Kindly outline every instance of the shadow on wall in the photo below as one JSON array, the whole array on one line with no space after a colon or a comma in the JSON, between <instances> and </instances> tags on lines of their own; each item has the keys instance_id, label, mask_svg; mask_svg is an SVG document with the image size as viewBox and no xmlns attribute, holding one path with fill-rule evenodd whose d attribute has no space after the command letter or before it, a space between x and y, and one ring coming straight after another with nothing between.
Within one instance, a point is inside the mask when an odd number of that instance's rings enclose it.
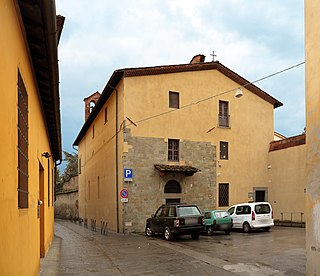
<instances>
[{"instance_id":1,"label":"shadow on wall","mask_svg":"<svg viewBox=\"0 0 320 276\"><path fill-rule=\"evenodd\" d=\"M78 183L78 176L77 176L70 178L69 182L65 183L62 191L57 193L56 195L56 199L54 207L55 207L55 218L66 219L75 219L75 220L79 218L79 206Z\"/></svg>"}]
</instances>

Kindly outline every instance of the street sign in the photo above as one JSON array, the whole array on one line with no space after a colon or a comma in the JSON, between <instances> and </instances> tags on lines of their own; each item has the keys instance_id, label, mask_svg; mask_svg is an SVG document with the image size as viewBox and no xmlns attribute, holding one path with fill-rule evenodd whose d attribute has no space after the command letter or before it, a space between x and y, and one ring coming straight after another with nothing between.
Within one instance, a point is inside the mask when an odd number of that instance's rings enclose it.
<instances>
[{"instance_id":1,"label":"street sign","mask_svg":"<svg viewBox=\"0 0 320 276\"><path fill-rule=\"evenodd\" d=\"M121 199L122 198L128 198L128 190L126 189L122 189L120 192Z\"/></svg>"},{"instance_id":2,"label":"street sign","mask_svg":"<svg viewBox=\"0 0 320 276\"><path fill-rule=\"evenodd\" d=\"M132 181L133 177L133 172L131 168L124 168L124 181Z\"/></svg>"},{"instance_id":3,"label":"street sign","mask_svg":"<svg viewBox=\"0 0 320 276\"><path fill-rule=\"evenodd\" d=\"M128 202L128 198L121 198L121 202L123 203L127 203Z\"/></svg>"}]
</instances>

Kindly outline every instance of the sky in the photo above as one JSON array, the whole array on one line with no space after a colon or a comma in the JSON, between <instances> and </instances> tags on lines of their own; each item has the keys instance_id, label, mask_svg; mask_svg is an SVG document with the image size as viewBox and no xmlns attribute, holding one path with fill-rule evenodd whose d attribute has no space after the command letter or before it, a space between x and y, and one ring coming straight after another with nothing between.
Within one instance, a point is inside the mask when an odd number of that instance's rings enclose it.
<instances>
[{"instance_id":1,"label":"sky","mask_svg":"<svg viewBox=\"0 0 320 276\"><path fill-rule=\"evenodd\" d=\"M113 1L109 0L56 0L57 13L66 17L65 23L58 48L60 72L60 91L63 151L74 152L72 145L84 122L84 98L96 91L102 91L114 70L122 68L180 64L189 63L193 56L199 54L206 54L206 61L212 61L212 50L217 55L215 59L251 82L304 61L304 0L130 0ZM288 137L302 133L305 126L305 100L304 65L303 65L255 84L285 105L274 110L274 125L276 131Z\"/></svg>"}]
</instances>

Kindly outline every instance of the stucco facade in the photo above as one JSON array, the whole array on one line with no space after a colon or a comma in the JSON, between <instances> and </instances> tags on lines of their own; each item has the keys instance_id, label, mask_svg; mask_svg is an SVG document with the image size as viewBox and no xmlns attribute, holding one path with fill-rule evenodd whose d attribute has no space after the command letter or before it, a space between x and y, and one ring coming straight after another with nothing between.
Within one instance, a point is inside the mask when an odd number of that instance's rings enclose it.
<instances>
[{"instance_id":1,"label":"stucco facade","mask_svg":"<svg viewBox=\"0 0 320 276\"><path fill-rule=\"evenodd\" d=\"M305 36L306 72L306 128L307 136L306 163L307 161L306 170L307 180L306 195L307 199L306 208L307 212L306 221L307 225L306 240L307 264L307 275L320 275L320 158L319 154L320 150L320 130L319 126L320 116L320 50L320 42L319 38L320 30L320 23L319 19L320 13L320 0L305 0Z\"/></svg>"},{"instance_id":2,"label":"stucco facade","mask_svg":"<svg viewBox=\"0 0 320 276\"><path fill-rule=\"evenodd\" d=\"M306 182L306 162L305 158L306 152L306 134L295 136L272 142L271 141L267 169L268 167L268 190L269 200L272 204L273 208L273 215L275 220L278 221L294 223L300 225L305 223Z\"/></svg>"},{"instance_id":3,"label":"stucco facade","mask_svg":"<svg viewBox=\"0 0 320 276\"><path fill-rule=\"evenodd\" d=\"M2 28L0 35L0 91L2 106L0 110L0 123L2 130L0 138L0 179L1 183L0 204L0 275L38 275L40 262L40 255L44 256L48 250L54 235L54 186L53 182L55 162L61 160L61 145L60 122L59 113L50 118L52 112L59 108L59 98L58 83L54 81L52 77L57 77L57 72L50 75L49 70L44 72L40 64L45 64L52 70L58 67L57 61L53 62L49 61L49 55L56 55L57 41L56 33L53 38L43 37L38 33L31 38L30 33L34 31L33 24L28 18L31 9L35 13L32 18L38 22L37 29L46 35L51 27L57 28L49 22L56 22L56 16L54 6L42 5L40 8L39 1L33 1L32 5L24 1L16 1L2 0L0 4L0 24ZM45 51L40 62L35 64L35 59L39 53L34 47L32 39L38 39L37 49L46 49L44 44L52 46L52 51ZM41 88L41 81L52 81L50 85ZM50 105L46 106L46 100L50 101ZM42 79L38 74L42 71ZM42 201L41 207L38 200Z\"/></svg>"},{"instance_id":4,"label":"stucco facade","mask_svg":"<svg viewBox=\"0 0 320 276\"><path fill-rule=\"evenodd\" d=\"M173 198L198 204L202 209L221 208L225 209L230 205L243 201L254 200L255 191L267 186L268 180L267 168L269 144L274 138L273 108L283 105L272 97L218 62L202 62L191 64L117 70L111 77L95 107L82 128L74 144L78 145L81 171L79 175L79 189L80 217L100 221L107 221L109 229L115 231L143 231L145 219L161 204ZM179 159L174 162L168 160L168 145L171 140L179 140ZM179 194L165 193L165 185L170 180L178 181L182 189ZM156 164L180 167L173 172L164 172L155 168ZM133 168L133 182L124 181L123 169ZM175 108L170 107L170 92L178 94L179 106ZM220 184L227 188L227 202L221 203L219 192ZM222 125L220 116L222 105L226 105L227 113L227 125ZM120 192L124 188L129 189L128 203L121 203ZM185 171L186 166L190 166L198 170L192 175L187 175ZM235 92L240 86L243 92L243 97L235 99ZM228 149L227 156L221 156L222 145Z\"/></svg>"}]
</instances>

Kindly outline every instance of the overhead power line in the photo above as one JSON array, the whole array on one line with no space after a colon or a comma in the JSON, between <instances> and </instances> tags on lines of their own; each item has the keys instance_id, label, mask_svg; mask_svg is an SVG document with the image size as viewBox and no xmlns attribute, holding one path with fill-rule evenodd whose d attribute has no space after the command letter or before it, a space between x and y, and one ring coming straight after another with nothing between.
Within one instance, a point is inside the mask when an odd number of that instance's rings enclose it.
<instances>
[{"instance_id":1,"label":"overhead power line","mask_svg":"<svg viewBox=\"0 0 320 276\"><path fill-rule=\"evenodd\" d=\"M281 70L263 77L251 82L247 82L247 83L241 86L228 90L222 92L199 100L180 107L181 108L169 110L164 112L153 115L139 120L135 121L135 126L137 126L136 124L150 120L170 113L175 112L190 106L199 104L203 102L222 95L229 93L238 89L242 87L246 87L248 86L267 79L285 72L291 70L304 64L305 64L305 62L301 62L299 63ZM132 123L131 123L126 126L128 126L132 125Z\"/></svg>"},{"instance_id":2,"label":"overhead power line","mask_svg":"<svg viewBox=\"0 0 320 276\"><path fill-rule=\"evenodd\" d=\"M133 125L137 126L138 123L144 122L164 115L181 110L190 106L199 104L203 102L222 95L229 93L238 89L242 87L245 87L262 81L280 74L298 67L304 64L305 64L305 62L301 62L299 63L294 65L270 74L251 82L249 82L241 86L228 90L222 92L199 100L196 102L191 103L180 107L180 108L171 110L153 115L133 122L132 120L127 117L127 119L131 122L125 126L129 126ZM124 129L123 125L121 125L120 129L116 131L116 133L106 141L105 145L109 143ZM209 132L212 130L211 128ZM100 150L99 148L98 151Z\"/></svg>"}]
</instances>

